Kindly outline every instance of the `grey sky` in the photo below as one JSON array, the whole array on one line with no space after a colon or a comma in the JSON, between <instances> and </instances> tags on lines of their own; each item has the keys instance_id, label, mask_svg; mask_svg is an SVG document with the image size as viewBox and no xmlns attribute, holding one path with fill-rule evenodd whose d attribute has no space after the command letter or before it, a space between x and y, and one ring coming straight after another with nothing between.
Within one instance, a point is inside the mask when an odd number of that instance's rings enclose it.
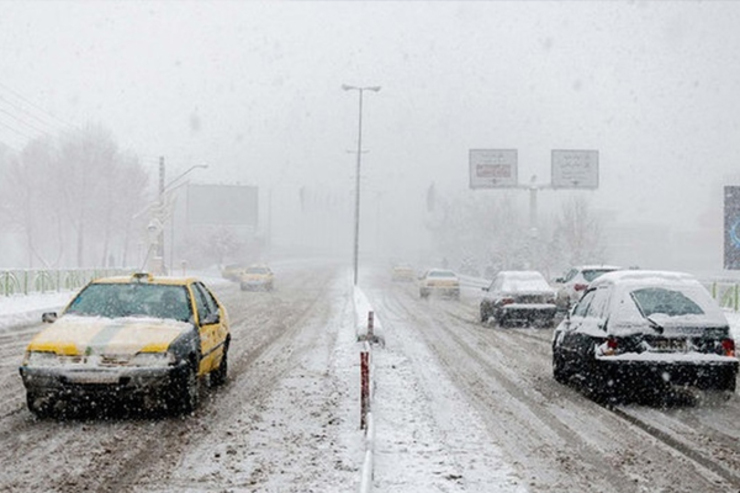
<instances>
[{"instance_id":1,"label":"grey sky","mask_svg":"<svg viewBox=\"0 0 740 493\"><path fill-rule=\"evenodd\" d=\"M600 190L588 194L597 208L622 211L618 219L663 220L685 227L695 224L709 205L712 192L740 163L740 28L740 4L729 2L185 2L0 2L0 83L74 126L96 121L111 129L120 145L148 158L154 168L156 156L165 155L175 170L208 161L215 182L267 185L277 183L336 183L337 188L351 190L357 127L357 93L341 91L341 84L381 85L383 90L366 96L363 165L368 187L380 191L421 191L433 181L443 190L460 191L468 186L467 152L471 148L518 148L520 183L536 173L539 183L549 182L551 149L597 149L600 153ZM0 126L0 140L19 147L24 139Z\"/></svg>"}]
</instances>

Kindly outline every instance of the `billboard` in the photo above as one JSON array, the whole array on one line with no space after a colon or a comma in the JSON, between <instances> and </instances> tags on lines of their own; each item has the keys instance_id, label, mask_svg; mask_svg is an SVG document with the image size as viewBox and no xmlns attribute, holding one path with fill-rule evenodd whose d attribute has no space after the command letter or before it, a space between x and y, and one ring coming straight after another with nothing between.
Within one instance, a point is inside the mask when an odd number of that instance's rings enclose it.
<instances>
[{"instance_id":1,"label":"billboard","mask_svg":"<svg viewBox=\"0 0 740 493\"><path fill-rule=\"evenodd\" d=\"M188 225L210 225L245 226L256 230L258 223L258 187L254 186L230 185L197 185L189 184L187 188L186 216Z\"/></svg>"},{"instance_id":2,"label":"billboard","mask_svg":"<svg viewBox=\"0 0 740 493\"><path fill-rule=\"evenodd\" d=\"M491 188L514 187L518 186L517 165L517 149L469 149L469 163L470 185L470 189L485 188Z\"/></svg>"},{"instance_id":3,"label":"billboard","mask_svg":"<svg viewBox=\"0 0 740 493\"><path fill-rule=\"evenodd\" d=\"M736 270L740 269L740 186L724 186L724 268L730 270Z\"/></svg>"},{"instance_id":4,"label":"billboard","mask_svg":"<svg viewBox=\"0 0 740 493\"><path fill-rule=\"evenodd\" d=\"M551 150L551 184L553 188L584 189L598 189L598 176L599 160L598 151L594 150Z\"/></svg>"}]
</instances>

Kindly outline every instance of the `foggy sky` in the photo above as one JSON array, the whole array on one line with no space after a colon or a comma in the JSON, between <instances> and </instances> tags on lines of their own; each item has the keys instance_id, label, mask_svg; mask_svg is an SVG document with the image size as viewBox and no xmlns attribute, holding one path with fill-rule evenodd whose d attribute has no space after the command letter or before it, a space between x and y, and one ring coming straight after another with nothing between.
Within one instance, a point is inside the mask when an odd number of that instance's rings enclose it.
<instances>
[{"instance_id":1,"label":"foggy sky","mask_svg":"<svg viewBox=\"0 0 740 493\"><path fill-rule=\"evenodd\" d=\"M0 2L0 98L8 87L57 118L40 129L50 131L97 121L109 128L121 146L145 157L154 171L158 155L166 156L172 175L200 162L211 165L202 182L251 184L277 188L303 184L352 190L354 166L358 114L357 93L341 91L342 84L383 86L379 93L366 93L363 117L363 188L384 196L385 208L403 208L403 198L421 193L433 181L442 192L465 193L468 183L469 148L518 149L520 184L537 175L538 184L550 183L550 149L597 149L600 156L600 190L593 192L542 192L543 207L573 193L586 193L595 208L612 212L619 222L659 223L683 230L700 229L707 216L721 224L721 198L716 195L729 176L740 175L740 54L740 5L733 2L498 2ZM0 141L19 149L27 139L0 126ZM23 127L26 137L39 133Z\"/></svg>"}]
</instances>

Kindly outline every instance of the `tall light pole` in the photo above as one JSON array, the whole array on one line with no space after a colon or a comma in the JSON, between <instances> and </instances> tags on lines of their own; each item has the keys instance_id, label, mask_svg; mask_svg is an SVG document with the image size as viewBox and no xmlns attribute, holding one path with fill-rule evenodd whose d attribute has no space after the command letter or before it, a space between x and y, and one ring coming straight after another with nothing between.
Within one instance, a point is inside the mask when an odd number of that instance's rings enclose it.
<instances>
[{"instance_id":1,"label":"tall light pole","mask_svg":"<svg viewBox=\"0 0 740 493\"><path fill-rule=\"evenodd\" d=\"M356 157L355 196L355 212L354 235L353 267L354 271L354 285L357 285L358 277L359 230L360 210L360 179L362 146L362 121L363 93L367 90L377 92L382 88L379 86L367 86L361 87L346 85L342 85L343 90L348 91L353 90L359 92L359 116L358 133Z\"/></svg>"}]
</instances>

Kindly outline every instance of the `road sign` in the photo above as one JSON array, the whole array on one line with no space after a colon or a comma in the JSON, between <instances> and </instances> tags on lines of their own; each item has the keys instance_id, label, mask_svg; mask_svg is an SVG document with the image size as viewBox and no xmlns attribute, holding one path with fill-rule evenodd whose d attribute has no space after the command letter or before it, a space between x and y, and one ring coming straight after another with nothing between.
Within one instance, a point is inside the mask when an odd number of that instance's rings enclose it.
<instances>
[{"instance_id":1,"label":"road sign","mask_svg":"<svg viewBox=\"0 0 740 493\"><path fill-rule=\"evenodd\" d=\"M740 187L736 186L724 186L724 269L731 270L736 270L740 269Z\"/></svg>"},{"instance_id":2,"label":"road sign","mask_svg":"<svg viewBox=\"0 0 740 493\"><path fill-rule=\"evenodd\" d=\"M470 182L470 188L474 189L481 188L501 188L516 187L518 184L517 169L517 149L505 149L501 150L493 149L470 149L469 154Z\"/></svg>"},{"instance_id":3,"label":"road sign","mask_svg":"<svg viewBox=\"0 0 740 493\"><path fill-rule=\"evenodd\" d=\"M597 150L552 150L551 167L552 171L551 184L553 188L588 189L598 189L598 167L599 162Z\"/></svg>"}]
</instances>

